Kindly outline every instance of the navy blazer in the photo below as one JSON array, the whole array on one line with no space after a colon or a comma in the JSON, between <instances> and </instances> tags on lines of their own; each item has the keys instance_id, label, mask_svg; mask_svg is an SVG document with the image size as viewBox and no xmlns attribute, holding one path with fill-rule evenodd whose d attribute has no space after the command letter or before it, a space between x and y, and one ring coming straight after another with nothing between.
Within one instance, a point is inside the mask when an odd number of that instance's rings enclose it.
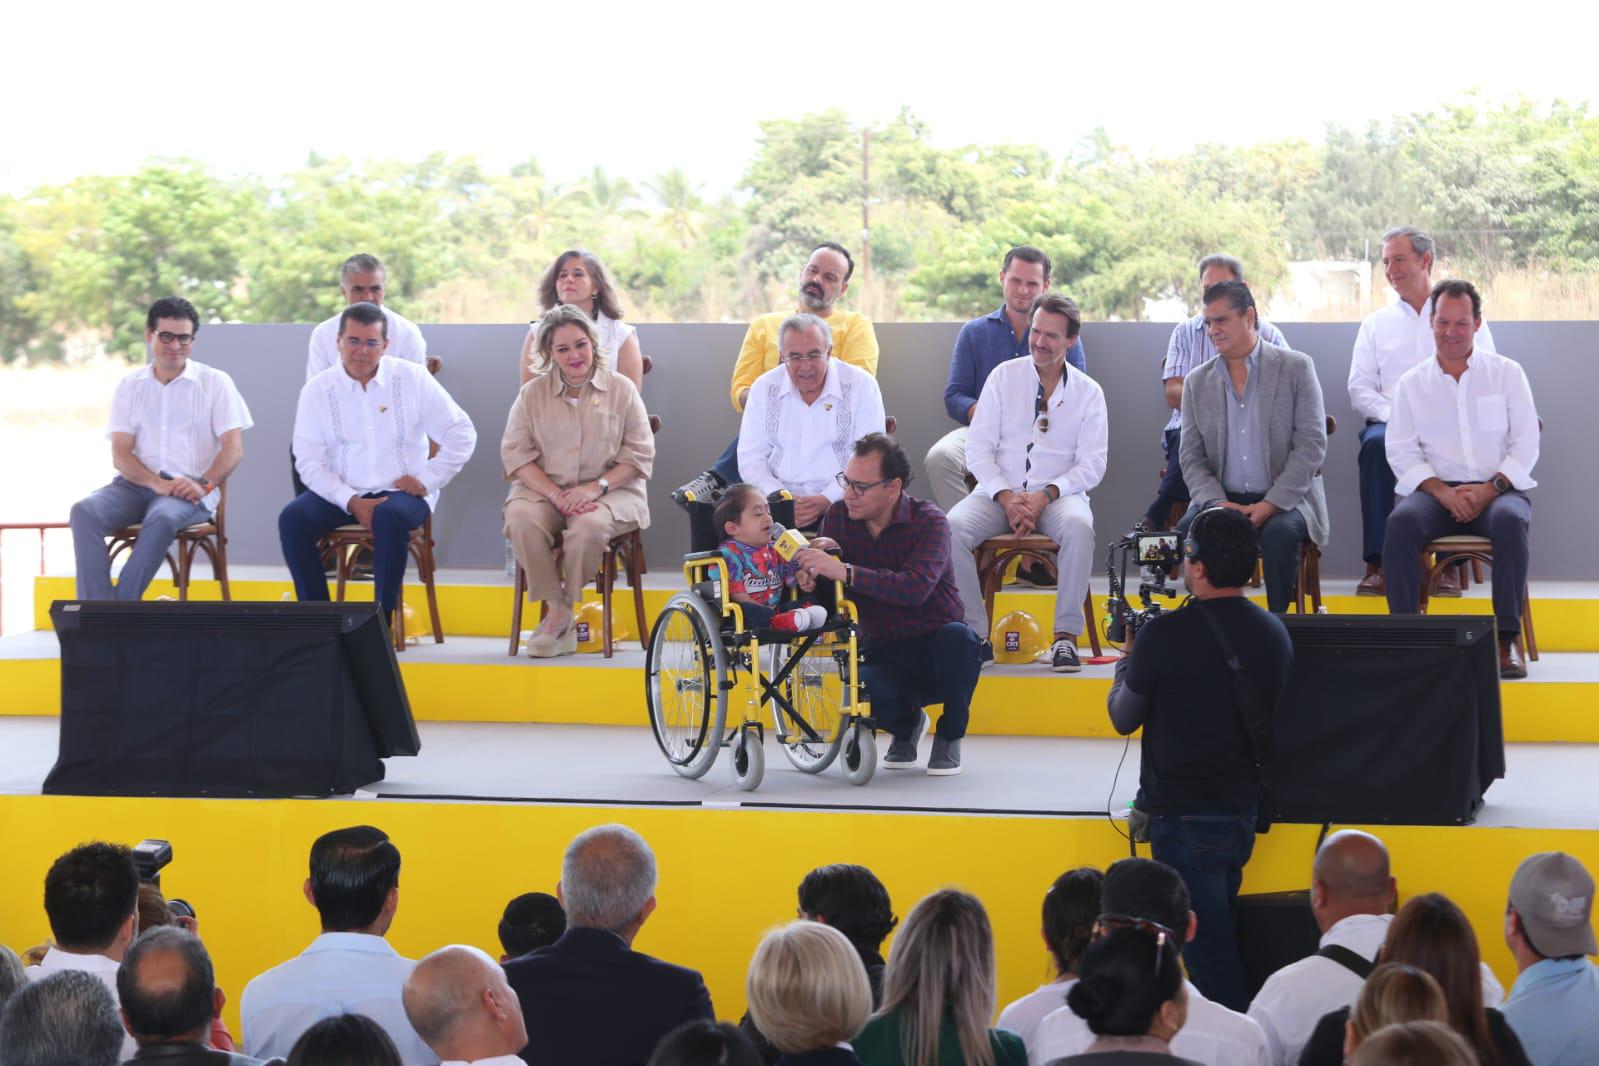
<instances>
[{"instance_id":1,"label":"navy blazer","mask_svg":"<svg viewBox=\"0 0 1599 1066\"><path fill-rule=\"evenodd\" d=\"M593 928L572 927L553 944L505 963L506 979L520 1000L530 1040L519 1056L533 1066L644 1066L662 1037L685 1022L697 1019L715 1020L711 999L700 973L635 952L613 933Z\"/></svg>"}]
</instances>

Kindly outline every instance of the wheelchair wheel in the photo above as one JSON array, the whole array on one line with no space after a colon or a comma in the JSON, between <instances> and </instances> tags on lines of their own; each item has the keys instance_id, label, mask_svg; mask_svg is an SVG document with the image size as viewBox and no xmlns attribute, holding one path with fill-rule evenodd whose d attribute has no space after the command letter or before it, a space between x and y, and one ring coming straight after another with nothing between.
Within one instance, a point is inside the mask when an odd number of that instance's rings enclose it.
<instances>
[{"instance_id":1,"label":"wheelchair wheel","mask_svg":"<svg viewBox=\"0 0 1599 1066\"><path fill-rule=\"evenodd\" d=\"M807 651L781 686L782 693L815 736L809 735L773 703L774 723L778 740L791 764L800 771L814 774L825 770L836 758L843 741L846 709L844 702L845 666L835 656L831 648L818 643ZM794 654L798 644L776 644L771 646L771 667L768 677L775 677Z\"/></svg>"},{"instance_id":2,"label":"wheelchair wheel","mask_svg":"<svg viewBox=\"0 0 1599 1066\"><path fill-rule=\"evenodd\" d=\"M704 602L690 593L678 593L667 604L652 627L646 655L646 694L651 727L660 749L677 774L693 779L703 776L715 762L722 740L727 711L726 692L721 683L727 675L727 659L718 634L718 623Z\"/></svg>"},{"instance_id":3,"label":"wheelchair wheel","mask_svg":"<svg viewBox=\"0 0 1599 1066\"><path fill-rule=\"evenodd\" d=\"M857 723L850 727L844 742L842 764L846 778L852 785L863 786L871 780L877 767L877 747L874 732L863 724Z\"/></svg>"},{"instance_id":4,"label":"wheelchair wheel","mask_svg":"<svg viewBox=\"0 0 1599 1066\"><path fill-rule=\"evenodd\" d=\"M731 748L730 760L735 783L740 790L748 792L756 790L763 780L765 767L762 737L758 730L741 729Z\"/></svg>"}]
</instances>

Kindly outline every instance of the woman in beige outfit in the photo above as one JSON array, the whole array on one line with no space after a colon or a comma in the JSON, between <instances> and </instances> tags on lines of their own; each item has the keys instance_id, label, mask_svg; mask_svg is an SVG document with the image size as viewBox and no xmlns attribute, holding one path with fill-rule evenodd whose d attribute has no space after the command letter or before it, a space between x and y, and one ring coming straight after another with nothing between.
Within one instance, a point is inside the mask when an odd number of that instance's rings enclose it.
<instances>
[{"instance_id":1,"label":"woman in beige outfit","mask_svg":"<svg viewBox=\"0 0 1599 1066\"><path fill-rule=\"evenodd\" d=\"M649 525L645 485L653 464L654 443L643 401L631 382L602 364L595 326L579 308L560 304L544 314L538 325L536 373L521 389L512 406L501 446L502 463L512 487L504 508L505 531L528 578L529 599L545 603L547 615L528 640L528 654L536 659L575 653L577 638L571 607L598 570L607 542L620 533ZM561 536L559 558L554 543Z\"/></svg>"}]
</instances>

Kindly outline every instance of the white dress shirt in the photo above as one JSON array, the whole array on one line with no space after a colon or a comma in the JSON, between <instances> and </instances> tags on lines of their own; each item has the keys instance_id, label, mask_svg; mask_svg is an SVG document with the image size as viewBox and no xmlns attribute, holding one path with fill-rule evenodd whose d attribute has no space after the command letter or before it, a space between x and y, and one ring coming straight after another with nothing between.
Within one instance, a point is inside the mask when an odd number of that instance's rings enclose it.
<instances>
[{"instance_id":1,"label":"white dress shirt","mask_svg":"<svg viewBox=\"0 0 1599 1066\"><path fill-rule=\"evenodd\" d=\"M977 490L992 499L1001 491L1038 491L1052 483L1062 496L1087 493L1099 483L1107 466L1108 436L1106 405L1101 386L1085 374L1068 366L1047 400L1043 418L1037 415L1037 394L1041 383L1030 355L1001 362L987 377L967 435L966 452L967 469L977 480Z\"/></svg>"},{"instance_id":2,"label":"white dress shirt","mask_svg":"<svg viewBox=\"0 0 1599 1066\"><path fill-rule=\"evenodd\" d=\"M350 497L394 489L396 480L407 475L417 478L429 492L426 498L430 510L436 507L439 490L457 474L473 453L477 437L472 421L424 367L385 355L380 359L375 377L364 387L349 376L341 364L323 371L302 387L294 428L293 450L299 475L309 489L341 509L347 509ZM430 438L440 445L434 458L428 457Z\"/></svg>"},{"instance_id":3,"label":"white dress shirt","mask_svg":"<svg viewBox=\"0 0 1599 1066\"><path fill-rule=\"evenodd\" d=\"M836 503L844 493L835 479L853 454L853 442L868 433L885 431L885 416L880 389L873 375L831 356L820 395L807 406L790 379L787 368L782 363L758 377L751 388L742 419L738 452L740 478L769 495L782 487L796 496L821 495Z\"/></svg>"},{"instance_id":4,"label":"white dress shirt","mask_svg":"<svg viewBox=\"0 0 1599 1066\"><path fill-rule=\"evenodd\" d=\"M1397 383L1408 370L1433 356L1436 350L1431 325L1432 300L1430 296L1418 313L1405 299L1396 297L1394 303L1368 316L1361 324L1353 350L1348 380L1349 395L1355 411L1366 420L1387 423ZM1493 350L1495 346L1488 324L1485 320L1476 333L1475 344L1478 350Z\"/></svg>"},{"instance_id":5,"label":"white dress shirt","mask_svg":"<svg viewBox=\"0 0 1599 1066\"><path fill-rule=\"evenodd\" d=\"M383 357L413 362L426 368L426 341L417 325L386 306L380 307L387 321L386 334L388 343ZM307 381L328 368L339 365L338 332L342 311L314 327L310 338L306 374Z\"/></svg>"},{"instance_id":6,"label":"white dress shirt","mask_svg":"<svg viewBox=\"0 0 1599 1066\"><path fill-rule=\"evenodd\" d=\"M1396 492L1409 496L1426 478L1435 477L1451 482L1482 482L1501 472L1519 490L1537 486L1530 474L1540 452L1540 428L1528 380L1520 364L1495 352L1476 349L1458 381L1445 372L1435 357L1407 372L1399 381L1386 434L1386 455L1397 479Z\"/></svg>"},{"instance_id":7,"label":"white dress shirt","mask_svg":"<svg viewBox=\"0 0 1599 1066\"><path fill-rule=\"evenodd\" d=\"M248 429L254 424L244 399L227 373L189 358L179 376L163 386L149 364L131 372L118 383L113 395L107 434L124 433L134 436L133 456L152 472L199 478L205 474L221 449L220 436L233 429ZM214 514L221 491L216 487L200 501Z\"/></svg>"},{"instance_id":8,"label":"white dress shirt","mask_svg":"<svg viewBox=\"0 0 1599 1066\"><path fill-rule=\"evenodd\" d=\"M304 1031L324 1018L346 1013L360 1013L378 1023L393 1040L405 1066L430 1066L440 1061L415 1032L402 1008L402 989L416 962L402 957L380 936L344 932L320 934L303 953L255 977L245 986L240 1005L244 1054L261 1059L286 1057Z\"/></svg>"},{"instance_id":9,"label":"white dress shirt","mask_svg":"<svg viewBox=\"0 0 1599 1066\"><path fill-rule=\"evenodd\" d=\"M82 971L94 975L109 989L113 1002L120 1005L116 979L120 963L102 954L81 954L66 952L57 947L51 947L38 965L26 967L25 974L30 981L42 980L60 972L71 971ZM132 1058L138 1051L138 1045L124 1027L123 1036L122 1060Z\"/></svg>"},{"instance_id":10,"label":"white dress shirt","mask_svg":"<svg viewBox=\"0 0 1599 1066\"><path fill-rule=\"evenodd\" d=\"M1170 1043L1171 1054L1211 1066L1266 1066L1268 1061L1266 1039L1259 1026L1246 1016L1204 998L1191 982L1185 982L1189 999L1187 1021ZM1050 1013L1039 1025L1035 1039L1028 1043L1028 1061L1040 1065L1070 1055L1082 1054L1097 1039L1086 1022L1067 1006ZM1063 983L1063 994L1074 982Z\"/></svg>"},{"instance_id":11,"label":"white dress shirt","mask_svg":"<svg viewBox=\"0 0 1599 1066\"><path fill-rule=\"evenodd\" d=\"M1041 985L1038 989L1007 1005L1000 1013L996 1027L1017 1033L1029 1047L1033 1045L1039 1025L1046 1016L1064 1005L1066 993L1075 982L1075 977Z\"/></svg>"}]
</instances>

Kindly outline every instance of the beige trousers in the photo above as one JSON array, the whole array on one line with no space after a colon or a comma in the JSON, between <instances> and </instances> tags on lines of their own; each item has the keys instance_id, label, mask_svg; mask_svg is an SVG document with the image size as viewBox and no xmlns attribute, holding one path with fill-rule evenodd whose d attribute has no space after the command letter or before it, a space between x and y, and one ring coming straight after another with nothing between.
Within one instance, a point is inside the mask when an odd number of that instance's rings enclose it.
<instances>
[{"instance_id":1,"label":"beige trousers","mask_svg":"<svg viewBox=\"0 0 1599 1066\"><path fill-rule=\"evenodd\" d=\"M619 523L603 502L593 511L566 517L549 501L511 498L504 507L505 532L528 579L528 596L531 601L555 601L570 605L580 600L584 587L596 577L608 541L625 530L627 524ZM559 560L556 554L556 536L561 539Z\"/></svg>"}]
</instances>

